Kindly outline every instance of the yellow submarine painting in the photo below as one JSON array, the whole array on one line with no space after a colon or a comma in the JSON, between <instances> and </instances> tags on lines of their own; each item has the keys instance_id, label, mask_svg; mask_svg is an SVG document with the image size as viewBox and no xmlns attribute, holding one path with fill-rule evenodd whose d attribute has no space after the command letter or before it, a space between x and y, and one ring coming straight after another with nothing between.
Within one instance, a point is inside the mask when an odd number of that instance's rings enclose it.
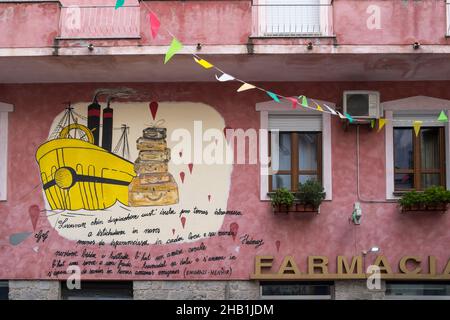
<instances>
[{"instance_id":1,"label":"yellow submarine painting","mask_svg":"<svg viewBox=\"0 0 450 320\"><path fill-rule=\"evenodd\" d=\"M118 201L128 206L128 186L135 176L134 164L123 157L111 152L112 128L112 109L108 107L104 110L102 147L98 146L99 142L100 114L100 106L95 102L88 108L88 127L77 123L78 119L74 115L73 109L68 107L56 129L48 141L39 147L36 153L36 159L39 165L43 188L48 202L52 210L101 210L111 207ZM124 127L122 131L123 144L122 153L126 153L128 145L126 138L127 127Z\"/></svg>"},{"instance_id":2,"label":"yellow submarine painting","mask_svg":"<svg viewBox=\"0 0 450 320\"><path fill-rule=\"evenodd\" d=\"M194 214L198 208L203 212L214 212L219 208L227 208L233 164L216 164L192 163L193 146L189 139L181 141L173 138L173 133L182 128L191 134L195 132L196 121L202 121L206 129L216 129L218 142L210 142L227 152L233 153L232 146L221 141L225 120L214 107L199 102L158 102L139 95L115 99L111 104L109 97L123 88L113 88L104 93L107 89L98 89L103 97L97 100L95 95L91 101L79 101L65 106L53 118L47 135L35 149L36 173L41 179L40 187L48 220L60 236L73 241L142 241L167 243L178 237L184 237L183 242L191 242L199 239L189 238L189 233L203 235L213 231L218 232L223 225L225 215L209 214ZM78 229L64 226L86 226ZM116 221L118 230L124 234L116 234ZM157 230L159 232L149 233L145 230ZM165 214L169 212L175 212L183 214Z\"/></svg>"}]
</instances>

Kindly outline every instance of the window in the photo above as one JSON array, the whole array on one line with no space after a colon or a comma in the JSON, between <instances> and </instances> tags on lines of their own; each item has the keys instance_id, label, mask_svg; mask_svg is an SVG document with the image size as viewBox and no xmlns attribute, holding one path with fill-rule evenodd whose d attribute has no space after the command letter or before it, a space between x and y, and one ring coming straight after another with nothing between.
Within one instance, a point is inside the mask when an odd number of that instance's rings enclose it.
<instances>
[{"instance_id":1,"label":"window","mask_svg":"<svg viewBox=\"0 0 450 320\"><path fill-rule=\"evenodd\" d=\"M331 11L332 5L330 0L254 0L253 5L256 10L254 10L254 15L257 15L256 36L262 36L275 37L279 36L283 37L288 36L315 36L332 35L332 30Z\"/></svg>"},{"instance_id":2,"label":"window","mask_svg":"<svg viewBox=\"0 0 450 320\"><path fill-rule=\"evenodd\" d=\"M273 169L274 162L278 163L278 170L274 170L270 170L269 183L269 191L271 192L281 188L286 188L292 191L298 191L298 187L299 183L303 183L309 180L313 180L322 181L321 172L321 145L322 137L320 132L282 132L278 133L271 133L271 140L269 141L270 155L272 159L272 169ZM274 157L271 153L277 149L278 157ZM276 148L272 147L276 143ZM273 161L277 158L278 161Z\"/></svg>"},{"instance_id":3,"label":"window","mask_svg":"<svg viewBox=\"0 0 450 320\"><path fill-rule=\"evenodd\" d=\"M7 200L7 160L8 126L8 113L13 111L13 107L12 105L0 102L0 201L4 201Z\"/></svg>"},{"instance_id":4,"label":"window","mask_svg":"<svg viewBox=\"0 0 450 320\"><path fill-rule=\"evenodd\" d=\"M256 104L256 110L260 112L260 126L261 130L259 142L260 174L260 199L264 201L270 200L268 193L280 187L285 187L295 191L298 187L298 182L304 182L309 178L315 178L322 183L325 194L325 200L332 200L331 128L331 118L330 114L302 108L292 109L292 102L278 103L272 100ZM334 103L315 99L318 104L326 104L333 108ZM272 159L271 150L278 150ZM273 172L270 167L283 171ZM281 149L277 146L281 144Z\"/></svg>"},{"instance_id":5,"label":"window","mask_svg":"<svg viewBox=\"0 0 450 320\"><path fill-rule=\"evenodd\" d=\"M437 121L442 110L449 115L450 109L450 100L424 96L414 96L401 99L383 102L381 106L387 120L385 127L386 165L386 199L398 199L400 192L415 189L422 190L428 186L435 184L450 188L450 122ZM417 139L414 133L413 124L414 120L422 121L421 133ZM397 121L389 121L390 118ZM400 129L409 129L403 131Z\"/></svg>"},{"instance_id":6,"label":"window","mask_svg":"<svg viewBox=\"0 0 450 320\"><path fill-rule=\"evenodd\" d=\"M0 281L0 300L8 300L9 298L9 288L8 281Z\"/></svg>"},{"instance_id":7,"label":"window","mask_svg":"<svg viewBox=\"0 0 450 320\"><path fill-rule=\"evenodd\" d=\"M398 282L392 281L386 283L386 298L389 299L427 300L430 299L439 299L450 300L450 282Z\"/></svg>"},{"instance_id":8,"label":"window","mask_svg":"<svg viewBox=\"0 0 450 320\"><path fill-rule=\"evenodd\" d=\"M320 0L267 0L266 17L266 33L275 35L290 34L316 34L320 33L320 8L319 6Z\"/></svg>"},{"instance_id":9,"label":"window","mask_svg":"<svg viewBox=\"0 0 450 320\"><path fill-rule=\"evenodd\" d=\"M89 281L81 282L81 289L68 289L66 281L61 282L62 286L61 294L63 300L133 300L133 281Z\"/></svg>"},{"instance_id":10,"label":"window","mask_svg":"<svg viewBox=\"0 0 450 320\"><path fill-rule=\"evenodd\" d=\"M404 127L402 128L394 128L394 179L395 191L419 190L423 190L431 186L441 185L445 187L445 132L443 127L422 127L417 137L416 136L413 128Z\"/></svg>"},{"instance_id":11,"label":"window","mask_svg":"<svg viewBox=\"0 0 450 320\"><path fill-rule=\"evenodd\" d=\"M106 5L62 6L60 16L60 39L135 39L140 38L140 5L126 4L118 10L115 10L115 6Z\"/></svg>"},{"instance_id":12,"label":"window","mask_svg":"<svg viewBox=\"0 0 450 320\"><path fill-rule=\"evenodd\" d=\"M284 299L307 300L318 300L331 299L331 294L333 286L333 282L262 282L260 286L260 294L262 299Z\"/></svg>"}]
</instances>

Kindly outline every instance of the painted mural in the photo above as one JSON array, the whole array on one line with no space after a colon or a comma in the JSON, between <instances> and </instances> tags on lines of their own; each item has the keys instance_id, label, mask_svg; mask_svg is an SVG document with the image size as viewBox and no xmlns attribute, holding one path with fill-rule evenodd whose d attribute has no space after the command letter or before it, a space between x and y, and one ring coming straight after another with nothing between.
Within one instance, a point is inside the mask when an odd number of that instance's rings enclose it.
<instances>
[{"instance_id":1,"label":"painted mural","mask_svg":"<svg viewBox=\"0 0 450 320\"><path fill-rule=\"evenodd\" d=\"M226 216L231 215L238 218L242 213L238 211L227 211L227 205L233 164L209 163L205 165L202 158L196 160L195 138L198 134L203 139L203 131L211 129L220 134L210 136L209 144L225 153L233 153L224 136L225 121L214 108L201 103L163 102L118 102L106 101L103 108L96 98L92 103L82 102L71 104L56 116L50 128L48 139L36 150L36 160L39 168L46 214L49 223L58 234L74 243L78 250L55 250L54 259L48 271L48 277L65 276L68 266L83 265L83 273L91 275L93 271L117 276L127 274L127 268L136 269L133 275L162 275L150 269L165 269L167 254L173 253L180 261L172 263L168 274L179 276L180 269L173 267L185 263L202 262L197 253L208 250L202 241L213 237L236 239L239 224L233 221L225 232L222 227ZM167 252L157 257L152 255L152 247L159 250L167 245ZM100 258L94 252L100 247L112 250ZM227 258L211 258L210 264L215 265L214 260L218 262L218 269ZM188 249L181 249L181 245L193 243ZM83 256L87 250L92 250L91 255ZM230 252L231 261L237 258ZM174 244L180 249L173 251ZM231 276L231 269L226 277Z\"/></svg>"},{"instance_id":2,"label":"painted mural","mask_svg":"<svg viewBox=\"0 0 450 320\"><path fill-rule=\"evenodd\" d=\"M232 166L225 164L205 164L182 161L183 153L193 154L194 150L181 150L187 144L181 144L172 150L173 141L168 139L174 130L184 130L194 137L194 122L201 122L204 129L225 127L224 120L216 111L207 105L191 103L115 103L113 109L110 104L102 110L96 101L88 107L86 102L73 104L57 116L50 130L49 140L40 146L35 154L39 166L50 224L64 237L71 240L100 241L107 243L130 240L149 243L182 242L205 237L209 232L217 232L222 225L224 215L213 215L217 209L226 210ZM172 161L173 156L177 158L177 164Z\"/></svg>"}]
</instances>

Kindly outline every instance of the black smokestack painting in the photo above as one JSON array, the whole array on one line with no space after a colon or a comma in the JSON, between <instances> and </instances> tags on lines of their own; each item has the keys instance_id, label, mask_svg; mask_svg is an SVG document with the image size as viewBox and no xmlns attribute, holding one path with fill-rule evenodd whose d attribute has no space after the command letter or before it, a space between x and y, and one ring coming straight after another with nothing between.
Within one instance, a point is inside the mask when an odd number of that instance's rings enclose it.
<instances>
[{"instance_id":1,"label":"black smokestack painting","mask_svg":"<svg viewBox=\"0 0 450 320\"><path fill-rule=\"evenodd\" d=\"M106 150L111 152L112 148L113 123L113 109L111 108L110 107L108 102L108 106L104 109L103 110L103 122L102 143L102 147Z\"/></svg>"},{"instance_id":2,"label":"black smokestack painting","mask_svg":"<svg viewBox=\"0 0 450 320\"><path fill-rule=\"evenodd\" d=\"M99 146L100 142L99 140L100 134L100 123L101 107L97 100L95 99L88 107L88 120L87 122L89 130L91 131L94 137L94 144L98 146Z\"/></svg>"}]
</instances>

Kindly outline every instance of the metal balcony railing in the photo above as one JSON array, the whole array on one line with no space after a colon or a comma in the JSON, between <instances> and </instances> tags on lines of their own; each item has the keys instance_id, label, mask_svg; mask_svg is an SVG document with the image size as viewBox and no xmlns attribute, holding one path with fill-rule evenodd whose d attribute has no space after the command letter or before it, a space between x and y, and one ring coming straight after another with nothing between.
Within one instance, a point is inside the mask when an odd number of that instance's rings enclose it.
<instances>
[{"instance_id":1,"label":"metal balcony railing","mask_svg":"<svg viewBox=\"0 0 450 320\"><path fill-rule=\"evenodd\" d=\"M253 0L252 4L253 28L252 36L263 37L283 37L324 36L334 36L333 25L333 11L332 0Z\"/></svg>"},{"instance_id":2,"label":"metal balcony railing","mask_svg":"<svg viewBox=\"0 0 450 320\"><path fill-rule=\"evenodd\" d=\"M140 6L126 6L122 7L117 11L114 6L71 6L61 8L60 23L60 39L113 39L140 38Z\"/></svg>"}]
</instances>

